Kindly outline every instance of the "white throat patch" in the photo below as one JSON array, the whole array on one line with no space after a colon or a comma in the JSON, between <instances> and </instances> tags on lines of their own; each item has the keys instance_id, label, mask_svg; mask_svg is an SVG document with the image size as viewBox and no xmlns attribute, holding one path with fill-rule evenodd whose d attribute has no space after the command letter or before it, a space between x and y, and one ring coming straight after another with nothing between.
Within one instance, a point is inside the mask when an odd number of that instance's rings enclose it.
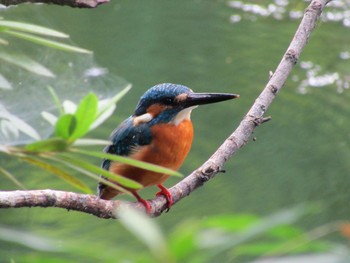
<instances>
[{"instance_id":1,"label":"white throat patch","mask_svg":"<svg viewBox=\"0 0 350 263\"><path fill-rule=\"evenodd\" d=\"M190 120L191 111L195 108L199 106L191 106L193 107L186 108L181 111L172 119L171 123L174 123L172 124L177 125L181 123L182 121L187 119Z\"/></svg>"}]
</instances>

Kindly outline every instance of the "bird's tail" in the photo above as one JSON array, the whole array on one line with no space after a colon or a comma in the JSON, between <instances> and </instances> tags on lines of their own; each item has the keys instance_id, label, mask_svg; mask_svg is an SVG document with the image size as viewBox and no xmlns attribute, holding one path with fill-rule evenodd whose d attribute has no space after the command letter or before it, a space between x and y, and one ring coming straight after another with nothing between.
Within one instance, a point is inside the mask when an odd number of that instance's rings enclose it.
<instances>
[{"instance_id":1,"label":"bird's tail","mask_svg":"<svg viewBox=\"0 0 350 263\"><path fill-rule=\"evenodd\" d=\"M99 198L106 200L109 200L113 198L119 194L121 193L121 192L111 187L106 185L101 182L99 182L98 187L98 194ZM107 180L109 179L105 178L103 179Z\"/></svg>"}]
</instances>

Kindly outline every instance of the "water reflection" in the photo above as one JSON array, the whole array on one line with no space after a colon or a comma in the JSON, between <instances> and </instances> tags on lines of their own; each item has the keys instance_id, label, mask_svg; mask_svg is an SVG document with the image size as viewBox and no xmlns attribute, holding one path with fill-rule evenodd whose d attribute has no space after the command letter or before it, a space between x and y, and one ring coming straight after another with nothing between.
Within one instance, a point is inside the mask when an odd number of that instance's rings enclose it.
<instances>
[{"instance_id":1,"label":"water reflection","mask_svg":"<svg viewBox=\"0 0 350 263\"><path fill-rule=\"evenodd\" d=\"M243 16L247 18L252 21L256 21L257 17L271 17L277 20L280 20L286 18L293 19L291 20L300 19L303 15L303 10L300 10L304 7L294 1L286 0L275 0L273 1L261 1L264 3L256 4L256 1L252 2L244 1L229 1L228 6L232 8L237 10L242 11L246 14L250 14L250 16L245 15ZM336 0L329 3L326 10L323 13L321 17L322 21L327 22L339 22L346 27L350 27L350 13L349 9L350 5L350 0ZM236 19L231 19L231 22L236 22ZM236 15L232 15L235 17Z\"/></svg>"},{"instance_id":2,"label":"water reflection","mask_svg":"<svg viewBox=\"0 0 350 263\"><path fill-rule=\"evenodd\" d=\"M301 61L299 67L304 71L305 77L301 81L297 75L293 75L292 80L299 83L297 89L300 94L305 94L311 91L312 88L316 88L329 87L335 85L338 93L342 93L345 90L349 89L349 85L350 85L348 77L341 77L339 73L335 72L329 72L323 73L321 66L314 63L310 61Z\"/></svg>"}]
</instances>

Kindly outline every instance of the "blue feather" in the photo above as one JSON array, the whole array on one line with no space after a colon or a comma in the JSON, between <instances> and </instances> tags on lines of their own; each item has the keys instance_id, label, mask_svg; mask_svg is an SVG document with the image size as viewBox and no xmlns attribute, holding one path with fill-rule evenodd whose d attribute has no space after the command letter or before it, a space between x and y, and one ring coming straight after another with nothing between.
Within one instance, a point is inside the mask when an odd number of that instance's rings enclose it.
<instances>
[{"instance_id":1,"label":"blue feather","mask_svg":"<svg viewBox=\"0 0 350 263\"><path fill-rule=\"evenodd\" d=\"M156 103L163 102L161 103L167 104L167 100L170 104L174 98L178 95L185 93L189 93L193 91L192 90L185 86L176 84L166 83L162 83L164 84L159 84L154 86L145 92L143 96L141 97L134 114L137 116L139 116L145 113L146 113L148 107Z\"/></svg>"},{"instance_id":2,"label":"blue feather","mask_svg":"<svg viewBox=\"0 0 350 263\"><path fill-rule=\"evenodd\" d=\"M150 127L146 124L141 124L137 126L133 125L132 117L129 117L115 129L112 133L110 137L112 144L105 147L104 152L123 156L127 156L129 155L138 148L142 146L150 144L152 140L152 136ZM110 160L105 159L102 164L102 168L108 170L110 165Z\"/></svg>"}]
</instances>

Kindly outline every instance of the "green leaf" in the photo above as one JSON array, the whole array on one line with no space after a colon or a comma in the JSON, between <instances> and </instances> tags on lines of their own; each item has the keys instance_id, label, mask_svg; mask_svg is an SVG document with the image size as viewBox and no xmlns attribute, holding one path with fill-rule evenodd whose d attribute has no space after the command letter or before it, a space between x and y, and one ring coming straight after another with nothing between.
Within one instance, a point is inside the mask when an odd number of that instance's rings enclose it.
<instances>
[{"instance_id":1,"label":"green leaf","mask_svg":"<svg viewBox=\"0 0 350 263\"><path fill-rule=\"evenodd\" d=\"M62 105L60 101L58 96L55 91L51 86L47 86L48 90L50 93L59 111L60 115L63 115L64 114L64 110Z\"/></svg>"},{"instance_id":2,"label":"green leaf","mask_svg":"<svg viewBox=\"0 0 350 263\"><path fill-rule=\"evenodd\" d=\"M215 257L218 254L226 250L231 249L240 245L248 242L266 233L272 229L282 225L295 223L299 219L307 213L310 212L310 206L303 205L299 205L291 208L284 209L266 217L255 222L251 226L244 230L236 234L230 234L226 233L215 243L213 243L213 238L209 235L206 239L204 235L200 240L202 248L206 248L209 246L216 245L216 249L211 255L211 257Z\"/></svg>"},{"instance_id":3,"label":"green leaf","mask_svg":"<svg viewBox=\"0 0 350 263\"><path fill-rule=\"evenodd\" d=\"M201 224L199 221L191 219L187 219L179 223L174 230L173 228L169 238L169 244L172 254L176 256L177 262L186 262L186 258L190 255L197 251L197 234Z\"/></svg>"},{"instance_id":4,"label":"green leaf","mask_svg":"<svg viewBox=\"0 0 350 263\"><path fill-rule=\"evenodd\" d=\"M0 38L0 44L3 45L7 45L10 43L8 41L2 38Z\"/></svg>"},{"instance_id":5,"label":"green leaf","mask_svg":"<svg viewBox=\"0 0 350 263\"><path fill-rule=\"evenodd\" d=\"M73 145L76 146L86 146L101 145L105 145L103 146L110 145L111 143L111 142L107 140L93 139L86 138L82 139L78 139L74 141Z\"/></svg>"},{"instance_id":6,"label":"green leaf","mask_svg":"<svg viewBox=\"0 0 350 263\"><path fill-rule=\"evenodd\" d=\"M7 154L10 154L10 149L8 148L11 148L5 145L0 145L0 152L3 152Z\"/></svg>"},{"instance_id":7,"label":"green leaf","mask_svg":"<svg viewBox=\"0 0 350 263\"><path fill-rule=\"evenodd\" d=\"M271 251L273 251L277 249L281 246L281 242L283 244L281 241L275 242L261 241L257 242L251 242L247 244L244 244L235 248L234 252L236 256L260 256L265 254Z\"/></svg>"},{"instance_id":8,"label":"green leaf","mask_svg":"<svg viewBox=\"0 0 350 263\"><path fill-rule=\"evenodd\" d=\"M0 74L0 89L9 90L13 89L12 88L12 85L11 84L4 76Z\"/></svg>"},{"instance_id":9,"label":"green leaf","mask_svg":"<svg viewBox=\"0 0 350 263\"><path fill-rule=\"evenodd\" d=\"M62 160L64 159L53 157L55 156L51 156L47 155L49 156L45 156L45 158L58 162L71 168L81 173L82 174L87 176L93 179L119 191L123 193L129 194L131 193L127 190L105 179L104 178L78 166L73 164L70 160L68 161Z\"/></svg>"},{"instance_id":10,"label":"green leaf","mask_svg":"<svg viewBox=\"0 0 350 263\"><path fill-rule=\"evenodd\" d=\"M92 54L92 52L88 50L74 46L73 46L66 44L61 43L56 41L50 40L40 37L25 33L22 33L10 30L5 30L4 33L32 42L38 44L52 48L53 48L64 51L81 53Z\"/></svg>"},{"instance_id":11,"label":"green leaf","mask_svg":"<svg viewBox=\"0 0 350 263\"><path fill-rule=\"evenodd\" d=\"M167 243L161 230L155 222L156 221L152 220L146 215L135 209L121 205L118 211L118 216L121 222L124 226L126 228L147 246L155 258L158 259L158 262L175 262L171 259Z\"/></svg>"},{"instance_id":12,"label":"green leaf","mask_svg":"<svg viewBox=\"0 0 350 263\"><path fill-rule=\"evenodd\" d=\"M73 133L76 131L78 123L76 116L72 114L63 114L57 121L55 127L55 132L56 136L64 139L68 139L72 137Z\"/></svg>"},{"instance_id":13,"label":"green leaf","mask_svg":"<svg viewBox=\"0 0 350 263\"><path fill-rule=\"evenodd\" d=\"M98 118L106 111L112 106L116 104L131 88L131 85L127 85L127 87L126 87L113 97L110 99L109 100L107 104L103 105L103 107L99 108L97 115L97 119Z\"/></svg>"},{"instance_id":14,"label":"green leaf","mask_svg":"<svg viewBox=\"0 0 350 263\"><path fill-rule=\"evenodd\" d=\"M20 132L19 131L17 127L10 121L6 119L1 119L0 122L0 134L7 140L17 140L19 137Z\"/></svg>"},{"instance_id":15,"label":"green leaf","mask_svg":"<svg viewBox=\"0 0 350 263\"><path fill-rule=\"evenodd\" d=\"M21 159L31 164L41 168L50 172L54 174L68 183L74 187L88 194L92 193L91 189L84 183L75 177L69 174L63 170L55 166L43 161L36 159L28 157L23 157Z\"/></svg>"},{"instance_id":16,"label":"green leaf","mask_svg":"<svg viewBox=\"0 0 350 263\"><path fill-rule=\"evenodd\" d=\"M56 37L61 38L68 38L69 36L61 32L44 27L26 23L18 22L14 21L0 20L0 30L14 29L15 30L26 32L30 33L43 35Z\"/></svg>"},{"instance_id":17,"label":"green leaf","mask_svg":"<svg viewBox=\"0 0 350 263\"><path fill-rule=\"evenodd\" d=\"M42 65L26 56L21 54L11 54L7 52L0 52L0 59L1 59L7 62L15 65L29 71L38 75L41 75L47 77L55 77L55 75L48 69Z\"/></svg>"},{"instance_id":18,"label":"green leaf","mask_svg":"<svg viewBox=\"0 0 350 263\"><path fill-rule=\"evenodd\" d=\"M0 239L3 243L3 241L10 242L11 244L15 243L31 249L31 250L35 250L48 252L56 252L62 250L62 245L57 241L40 236L33 233L21 230L12 229L7 225L3 225L5 226L0 226ZM11 263L14 262L11 258ZM6 260L2 262L7 262Z\"/></svg>"},{"instance_id":19,"label":"green leaf","mask_svg":"<svg viewBox=\"0 0 350 263\"><path fill-rule=\"evenodd\" d=\"M212 228L221 229L225 231L236 232L248 229L253 223L259 222L258 217L248 214L241 214L237 215L220 215L212 216L206 219L202 220L202 225L207 228Z\"/></svg>"},{"instance_id":20,"label":"green leaf","mask_svg":"<svg viewBox=\"0 0 350 263\"><path fill-rule=\"evenodd\" d=\"M92 130L98 127L112 115L116 108L116 106L117 105L113 104L100 115L98 115L90 127L90 130ZM107 102L105 101L101 101L100 100L99 105L102 103Z\"/></svg>"},{"instance_id":21,"label":"green leaf","mask_svg":"<svg viewBox=\"0 0 350 263\"><path fill-rule=\"evenodd\" d=\"M86 170L106 177L116 182L122 186L127 188L134 189L139 189L143 187L142 185L132 180L122 176L110 172L98 166L93 165L85 161L77 159L76 157L61 154L56 158L60 158L67 162Z\"/></svg>"},{"instance_id":22,"label":"green leaf","mask_svg":"<svg viewBox=\"0 0 350 263\"><path fill-rule=\"evenodd\" d=\"M56 123L58 119L59 118L54 115L46 111L42 111L41 114L41 115L51 126L55 127Z\"/></svg>"},{"instance_id":23,"label":"green leaf","mask_svg":"<svg viewBox=\"0 0 350 263\"><path fill-rule=\"evenodd\" d=\"M25 150L35 152L58 152L66 150L68 146L68 143L60 138L50 138L50 139L39 141L29 144L25 146Z\"/></svg>"},{"instance_id":24,"label":"green leaf","mask_svg":"<svg viewBox=\"0 0 350 263\"><path fill-rule=\"evenodd\" d=\"M275 228L274 228L267 232L267 235L275 238L279 238L281 240L286 240L300 236L304 233L302 230L294 226L290 225L282 225Z\"/></svg>"},{"instance_id":25,"label":"green leaf","mask_svg":"<svg viewBox=\"0 0 350 263\"><path fill-rule=\"evenodd\" d=\"M94 121L96 117L97 111L98 99L96 95L92 93L90 93L86 96L85 96L78 106L78 107L75 113L75 116L77 123L76 127L73 134L69 137L72 139L76 139L81 137L85 135L89 130L91 125Z\"/></svg>"},{"instance_id":26,"label":"green leaf","mask_svg":"<svg viewBox=\"0 0 350 263\"><path fill-rule=\"evenodd\" d=\"M16 179L14 175L11 174L11 173L4 169L0 167L0 173L1 173L14 183L16 185L20 188L24 190L26 189L23 184Z\"/></svg>"},{"instance_id":27,"label":"green leaf","mask_svg":"<svg viewBox=\"0 0 350 263\"><path fill-rule=\"evenodd\" d=\"M98 102L98 109L97 116L91 127L92 130L100 125L107 119L112 115L116 107L116 103L130 90L131 86L132 85L129 85L121 91L115 96L110 99L106 99Z\"/></svg>"},{"instance_id":28,"label":"green leaf","mask_svg":"<svg viewBox=\"0 0 350 263\"><path fill-rule=\"evenodd\" d=\"M40 136L35 129L28 124L24 121L18 117L6 111L0 111L0 118L2 118L8 120L9 123L6 125L11 125L12 131L13 132L15 132L16 129L21 132L36 140L40 140Z\"/></svg>"},{"instance_id":29,"label":"green leaf","mask_svg":"<svg viewBox=\"0 0 350 263\"><path fill-rule=\"evenodd\" d=\"M79 153L100 158L127 164L147 170L148 170L159 173L166 174L173 176L182 177L182 174L176 171L156 165L148 163L135 160L130 158L117 155L100 152L92 151L87 151L74 148L70 148L70 151Z\"/></svg>"}]
</instances>

